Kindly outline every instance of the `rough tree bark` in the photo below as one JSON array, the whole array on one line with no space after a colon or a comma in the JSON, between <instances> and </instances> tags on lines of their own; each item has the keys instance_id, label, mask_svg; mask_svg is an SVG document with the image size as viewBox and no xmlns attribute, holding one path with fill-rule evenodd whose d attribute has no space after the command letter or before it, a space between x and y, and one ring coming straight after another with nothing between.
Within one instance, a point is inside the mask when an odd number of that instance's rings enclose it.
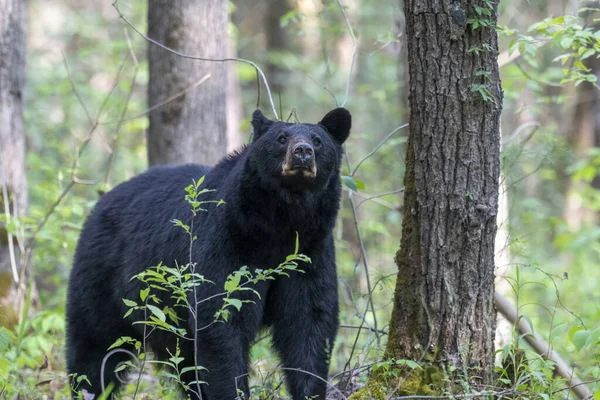
<instances>
[{"instance_id":1,"label":"rough tree bark","mask_svg":"<svg viewBox=\"0 0 600 400\"><path fill-rule=\"evenodd\" d=\"M491 384L493 377L495 313L493 304L494 286L494 242L498 204L500 134L499 129L502 95L497 65L498 47L496 30L498 0L464 0L459 3L452 0L404 0L408 48L410 84L410 129L406 160L405 191L401 245L395 259L398 271L393 310L386 353L387 358L415 360L423 364L423 369L413 371L400 387L401 394L434 394L444 385L443 378L448 375L452 380L467 380L472 384ZM485 25L476 27L468 19L486 20ZM489 10L489 15L476 13L476 6Z\"/></svg>"},{"instance_id":2,"label":"rough tree bark","mask_svg":"<svg viewBox=\"0 0 600 400\"><path fill-rule=\"evenodd\" d=\"M149 114L148 145L149 165L197 162L212 166L226 153L227 139L227 115L226 111L227 69L223 63L185 59L149 43L148 51L149 69L148 98L150 106L160 103L201 79L205 74L210 73L210 79L201 85ZM193 1L183 0L154 0L149 2L148 13L148 36L182 53L211 58L223 58L227 56L227 2L216 0Z\"/></svg>"},{"instance_id":3,"label":"rough tree bark","mask_svg":"<svg viewBox=\"0 0 600 400\"><path fill-rule=\"evenodd\" d=\"M12 218L26 214L28 201L25 168L25 140L23 128L23 89L25 78L26 44L26 3L21 0L0 0L0 62L0 214L8 215ZM27 271L22 271L19 249L16 238L8 235L5 225L6 218L0 218L0 325L9 325L17 320L16 308L20 298L17 294L17 280L22 283L21 288L26 287Z\"/></svg>"}]
</instances>

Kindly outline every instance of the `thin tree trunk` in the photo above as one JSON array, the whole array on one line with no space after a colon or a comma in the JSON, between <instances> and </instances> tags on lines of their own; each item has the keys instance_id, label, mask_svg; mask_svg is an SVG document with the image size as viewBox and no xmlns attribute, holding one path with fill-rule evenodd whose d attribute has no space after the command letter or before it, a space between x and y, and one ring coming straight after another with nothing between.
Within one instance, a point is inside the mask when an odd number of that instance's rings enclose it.
<instances>
[{"instance_id":1,"label":"thin tree trunk","mask_svg":"<svg viewBox=\"0 0 600 400\"><path fill-rule=\"evenodd\" d=\"M286 69L281 68L281 64L279 60L281 53L290 49L286 30L281 27L280 18L291 9L287 0L276 0L269 2L266 8L265 26L266 40L266 47L269 57L267 65L267 76L273 92L277 97L282 92L285 86L287 75Z\"/></svg>"},{"instance_id":2,"label":"thin tree trunk","mask_svg":"<svg viewBox=\"0 0 600 400\"><path fill-rule=\"evenodd\" d=\"M410 83L410 129L406 160L404 216L401 245L396 257L398 272L386 358L409 359L431 365L421 373L413 372L413 378L419 379L418 385L410 385L419 394L429 394L444 385L442 372L455 370L453 379L467 379L472 384L491 384L493 376L495 313L493 304L494 288L494 249L500 168L499 157L500 142L499 125L502 97L497 64L498 48L496 31L497 1L483 3L473 0L456 3L450 0L431 2L424 0L405 0L405 7ZM475 6L486 8L486 3L494 6L489 17L476 15ZM468 18L488 19L489 27L473 27Z\"/></svg>"},{"instance_id":3,"label":"thin tree trunk","mask_svg":"<svg viewBox=\"0 0 600 400\"><path fill-rule=\"evenodd\" d=\"M23 289L17 295L17 288L26 289L29 276L27 263L23 263L25 270L21 269L21 257L16 237L8 235L4 222L8 219L22 216L26 213L28 201L25 168L25 140L23 128L23 89L25 78L26 44L26 3L21 0L0 0L0 62L0 214L5 214L0 220L0 325L9 325L17 320L17 304L22 299Z\"/></svg>"},{"instance_id":4,"label":"thin tree trunk","mask_svg":"<svg viewBox=\"0 0 600 400\"><path fill-rule=\"evenodd\" d=\"M148 156L150 165L198 162L212 166L226 153L227 139L227 114L226 110L227 68L223 63L193 60L182 58L150 43L148 49L149 72L148 97L150 105L158 104L201 79L205 74L210 73L210 79L203 84L154 111L149 115L150 125L148 131ZM148 33L150 37L180 52L210 58L224 58L227 54L227 2L216 0L195 1L177 0L151 0L148 9Z\"/></svg>"},{"instance_id":5,"label":"thin tree trunk","mask_svg":"<svg viewBox=\"0 0 600 400\"><path fill-rule=\"evenodd\" d=\"M600 97L596 86L588 82L584 82L575 88L575 106L571 122L567 128L567 140L574 153L576 159L586 159L589 149L600 146ZM568 225L573 231L577 231L584 225L592 226L596 225L597 217L595 210L582 203L581 194L589 183L572 180L569 174L565 174L566 185L567 189L565 201L564 218ZM586 65L596 76L600 76L600 61L593 56L586 60ZM598 13L586 11L585 20L592 29L597 30L600 24L594 22L594 18L598 18ZM591 182L592 188L600 189L600 178L596 176Z\"/></svg>"}]
</instances>

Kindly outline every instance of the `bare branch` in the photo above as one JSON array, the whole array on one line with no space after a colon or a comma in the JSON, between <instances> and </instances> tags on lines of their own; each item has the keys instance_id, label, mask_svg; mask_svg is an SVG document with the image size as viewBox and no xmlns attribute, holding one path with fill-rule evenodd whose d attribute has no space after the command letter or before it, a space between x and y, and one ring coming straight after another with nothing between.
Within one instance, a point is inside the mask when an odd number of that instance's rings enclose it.
<instances>
[{"instance_id":1,"label":"bare branch","mask_svg":"<svg viewBox=\"0 0 600 400\"><path fill-rule=\"evenodd\" d=\"M357 204L356 208L358 209L362 204L368 201L380 198L385 196L404 192L404 188L400 188L402 189L399 189L374 195L368 195L364 193L361 193L357 192L355 193L364 199L361 202Z\"/></svg>"},{"instance_id":2,"label":"bare branch","mask_svg":"<svg viewBox=\"0 0 600 400\"><path fill-rule=\"evenodd\" d=\"M348 73L347 79L344 99L340 107L344 107L348 101L350 84L356 56L358 44L353 29L346 12L340 0L336 0L339 8L342 13L347 27L351 36L353 44L353 48L350 66Z\"/></svg>"},{"instance_id":3,"label":"bare branch","mask_svg":"<svg viewBox=\"0 0 600 400\"><path fill-rule=\"evenodd\" d=\"M265 75L260 67L252 61L240 58L231 58L231 57L215 59L189 55L182 53L167 46L149 37L143 33L128 20L121 11L118 4L118 0L114 1L113 6L119 15L119 17L139 35L147 41L171 53L179 56L183 58L203 61L222 62L242 62L251 65L261 77L265 86L269 99L269 101L276 119L279 119L268 82Z\"/></svg>"},{"instance_id":4,"label":"bare branch","mask_svg":"<svg viewBox=\"0 0 600 400\"><path fill-rule=\"evenodd\" d=\"M353 219L357 236L359 240L360 249L364 267L368 293L368 298L367 305L364 312L360 326L361 327L366 323L366 316L370 307L373 318L374 331L377 341L377 346L380 347L380 336L378 331L376 314L372 297L372 288L370 279L368 263L366 255L366 251L360 230L356 211L356 207L352 196L353 192L349 192L349 199L353 216ZM356 335L351 353L345 366L348 367L351 360L360 335L360 329ZM346 159L349 168L349 162L347 158Z\"/></svg>"},{"instance_id":5,"label":"bare branch","mask_svg":"<svg viewBox=\"0 0 600 400\"><path fill-rule=\"evenodd\" d=\"M521 143L521 147L528 142L537 130L537 129L541 127L540 123L536 121L528 121L518 126L515 130L510 136L502 141L502 145L506 145L513 140L518 137L521 132L528 127L533 126L534 128L525 138Z\"/></svg>"},{"instance_id":6,"label":"bare branch","mask_svg":"<svg viewBox=\"0 0 600 400\"><path fill-rule=\"evenodd\" d=\"M376 330L370 327L361 326L344 324L340 324L339 327L342 328L351 329L364 330L368 330L372 332L376 332L374 331ZM387 331L383 330L380 329L378 332L383 335L387 335Z\"/></svg>"},{"instance_id":7,"label":"bare branch","mask_svg":"<svg viewBox=\"0 0 600 400\"><path fill-rule=\"evenodd\" d=\"M509 322L517 327L519 332L533 349L544 358L554 361L556 365L554 370L558 375L567 380L567 384L576 395L581 399L593 398L593 394L590 390L579 378L575 376L572 370L557 352L551 349L549 344L544 340L538 332L533 332L524 319L519 317L518 310L503 296L497 292L494 295L494 302L497 309Z\"/></svg>"},{"instance_id":8,"label":"bare branch","mask_svg":"<svg viewBox=\"0 0 600 400\"><path fill-rule=\"evenodd\" d=\"M118 124L143 117L147 115L157 109L184 95L190 91L203 83L210 78L210 74L205 74L202 78L188 86L182 90L159 103L152 106L143 112L139 114L129 117L125 117L118 120L112 121L108 121L100 123L100 125Z\"/></svg>"},{"instance_id":9,"label":"bare branch","mask_svg":"<svg viewBox=\"0 0 600 400\"><path fill-rule=\"evenodd\" d=\"M361 165L364 162L373 155L374 155L377 150L392 136L397 132L402 129L408 126L410 124L406 123L397 127L386 136L373 150L362 159L360 160L354 169L351 174L351 176L354 176L358 169Z\"/></svg>"},{"instance_id":10,"label":"bare branch","mask_svg":"<svg viewBox=\"0 0 600 400\"><path fill-rule=\"evenodd\" d=\"M114 159L114 153L115 153L118 141L118 135L124 121L124 117L129 105L135 86L139 69L139 63L134 51L129 35L126 29L124 29L124 34L126 38L129 49L129 53L134 63L134 71L130 86L120 118L117 125L114 130L113 137L112 150L110 153L107 168L105 175L104 183L108 186L110 174L111 172Z\"/></svg>"},{"instance_id":11,"label":"bare branch","mask_svg":"<svg viewBox=\"0 0 600 400\"><path fill-rule=\"evenodd\" d=\"M67 59L65 54L61 51L62 57L63 55L63 60L68 76L72 88L74 93L83 109L90 124L93 124L93 119L92 119L88 109L76 88L71 72L69 66Z\"/></svg>"}]
</instances>

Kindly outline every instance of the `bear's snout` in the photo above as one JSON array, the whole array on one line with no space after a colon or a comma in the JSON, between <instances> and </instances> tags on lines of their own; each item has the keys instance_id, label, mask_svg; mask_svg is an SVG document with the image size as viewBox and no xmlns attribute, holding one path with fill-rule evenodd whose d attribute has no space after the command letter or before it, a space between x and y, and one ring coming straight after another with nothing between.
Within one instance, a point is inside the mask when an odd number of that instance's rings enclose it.
<instances>
[{"instance_id":1,"label":"bear's snout","mask_svg":"<svg viewBox=\"0 0 600 400\"><path fill-rule=\"evenodd\" d=\"M314 152L313 148L310 144L306 143L299 143L294 146L293 150L294 158L304 164L308 163L312 161Z\"/></svg>"},{"instance_id":2,"label":"bear's snout","mask_svg":"<svg viewBox=\"0 0 600 400\"><path fill-rule=\"evenodd\" d=\"M315 151L311 143L300 137L298 138L289 145L285 159L282 166L282 175L289 177L293 176L299 178L299 177L308 178L315 178L317 171L315 155Z\"/></svg>"}]
</instances>

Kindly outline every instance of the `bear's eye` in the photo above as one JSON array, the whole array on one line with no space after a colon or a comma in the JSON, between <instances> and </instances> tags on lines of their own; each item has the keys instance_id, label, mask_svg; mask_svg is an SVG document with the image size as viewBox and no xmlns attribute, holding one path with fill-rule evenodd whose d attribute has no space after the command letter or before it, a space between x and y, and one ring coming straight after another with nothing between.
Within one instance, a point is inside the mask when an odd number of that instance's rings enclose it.
<instances>
[{"instance_id":1,"label":"bear's eye","mask_svg":"<svg viewBox=\"0 0 600 400\"><path fill-rule=\"evenodd\" d=\"M321 144L321 140L317 137L316 137L312 139L313 144L316 146L322 145Z\"/></svg>"},{"instance_id":2,"label":"bear's eye","mask_svg":"<svg viewBox=\"0 0 600 400\"><path fill-rule=\"evenodd\" d=\"M277 139L279 143L284 144L287 142L287 137L283 135L281 136Z\"/></svg>"}]
</instances>

